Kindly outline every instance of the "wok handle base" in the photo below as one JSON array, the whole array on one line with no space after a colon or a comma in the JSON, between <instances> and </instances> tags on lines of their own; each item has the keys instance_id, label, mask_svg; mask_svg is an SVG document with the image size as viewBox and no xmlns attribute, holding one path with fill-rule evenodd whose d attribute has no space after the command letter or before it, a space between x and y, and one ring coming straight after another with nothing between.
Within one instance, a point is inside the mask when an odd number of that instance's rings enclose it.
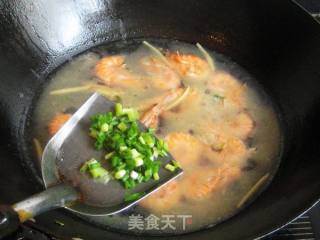
<instances>
[{"instance_id":1,"label":"wok handle base","mask_svg":"<svg viewBox=\"0 0 320 240\"><path fill-rule=\"evenodd\" d=\"M0 205L0 240L4 237L9 235L17 229L20 223L22 223L29 219L42 213L56 208L63 207L67 204L71 204L80 198L79 193L72 187L68 185L64 184L60 184L49 188L44 191L34 195L26 199L11 206L9 205Z\"/></svg>"},{"instance_id":2,"label":"wok handle base","mask_svg":"<svg viewBox=\"0 0 320 240\"><path fill-rule=\"evenodd\" d=\"M11 234L17 230L20 224L20 222L19 217L17 213L13 208L12 206L8 205L0 205L0 239L1 239Z\"/></svg>"}]
</instances>

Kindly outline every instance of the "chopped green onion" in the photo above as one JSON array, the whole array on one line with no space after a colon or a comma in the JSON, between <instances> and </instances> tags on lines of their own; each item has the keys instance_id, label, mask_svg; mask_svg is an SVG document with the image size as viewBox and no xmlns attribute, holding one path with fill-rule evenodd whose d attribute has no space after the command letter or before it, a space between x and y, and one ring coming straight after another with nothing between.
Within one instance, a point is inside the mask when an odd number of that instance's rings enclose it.
<instances>
[{"instance_id":1,"label":"chopped green onion","mask_svg":"<svg viewBox=\"0 0 320 240\"><path fill-rule=\"evenodd\" d=\"M130 176L132 179L137 179L139 175L136 171L131 171Z\"/></svg>"},{"instance_id":2,"label":"chopped green onion","mask_svg":"<svg viewBox=\"0 0 320 240\"><path fill-rule=\"evenodd\" d=\"M156 180L156 181L160 179L160 177L158 173L159 172L154 173L153 176L154 180Z\"/></svg>"},{"instance_id":3,"label":"chopped green onion","mask_svg":"<svg viewBox=\"0 0 320 240\"><path fill-rule=\"evenodd\" d=\"M145 176L147 177L151 177L152 174L152 170L151 169L147 169L145 172Z\"/></svg>"},{"instance_id":4,"label":"chopped green onion","mask_svg":"<svg viewBox=\"0 0 320 240\"><path fill-rule=\"evenodd\" d=\"M83 173L87 171L87 170L94 169L96 167L101 167L100 163L95 159L94 160L93 158L89 160L84 163L80 169L80 172Z\"/></svg>"},{"instance_id":5,"label":"chopped green onion","mask_svg":"<svg viewBox=\"0 0 320 240\"><path fill-rule=\"evenodd\" d=\"M159 154L159 152L157 148L153 148L153 156L154 158L158 158Z\"/></svg>"},{"instance_id":6,"label":"chopped green onion","mask_svg":"<svg viewBox=\"0 0 320 240\"><path fill-rule=\"evenodd\" d=\"M216 101L221 101L225 99L225 97L223 96L218 94L214 94L213 96Z\"/></svg>"},{"instance_id":7,"label":"chopped green onion","mask_svg":"<svg viewBox=\"0 0 320 240\"><path fill-rule=\"evenodd\" d=\"M139 136L139 140L144 146L146 143L142 136Z\"/></svg>"},{"instance_id":8,"label":"chopped green onion","mask_svg":"<svg viewBox=\"0 0 320 240\"><path fill-rule=\"evenodd\" d=\"M122 122L118 124L118 128L122 131L125 131L127 129L127 125L123 122Z\"/></svg>"},{"instance_id":9,"label":"chopped green onion","mask_svg":"<svg viewBox=\"0 0 320 240\"><path fill-rule=\"evenodd\" d=\"M112 167L116 167L117 166L121 163L121 159L117 156L112 156L111 159L111 163Z\"/></svg>"},{"instance_id":10,"label":"chopped green onion","mask_svg":"<svg viewBox=\"0 0 320 240\"><path fill-rule=\"evenodd\" d=\"M142 166L144 163L143 159L139 157L138 157L134 159L135 165L137 167Z\"/></svg>"},{"instance_id":11,"label":"chopped green onion","mask_svg":"<svg viewBox=\"0 0 320 240\"><path fill-rule=\"evenodd\" d=\"M145 170L143 182L144 180L146 182L147 180L148 182L151 177L152 175L152 170L150 169L146 169L148 170Z\"/></svg>"},{"instance_id":12,"label":"chopped green onion","mask_svg":"<svg viewBox=\"0 0 320 240\"><path fill-rule=\"evenodd\" d=\"M138 179L137 177L137 182L140 183L143 181L144 177L143 178L142 174L139 174Z\"/></svg>"},{"instance_id":13,"label":"chopped green onion","mask_svg":"<svg viewBox=\"0 0 320 240\"><path fill-rule=\"evenodd\" d=\"M165 169L166 169L172 172L176 170L177 169L181 168L181 164L177 161L176 160L172 160L171 163L169 163L165 165Z\"/></svg>"},{"instance_id":14,"label":"chopped green onion","mask_svg":"<svg viewBox=\"0 0 320 240\"><path fill-rule=\"evenodd\" d=\"M126 146L120 146L120 151L124 151L128 149L128 147Z\"/></svg>"},{"instance_id":15,"label":"chopped green onion","mask_svg":"<svg viewBox=\"0 0 320 240\"><path fill-rule=\"evenodd\" d=\"M123 113L123 109L122 104L118 103L116 103L115 106L115 113L117 117L118 115L118 117L122 115Z\"/></svg>"},{"instance_id":16,"label":"chopped green onion","mask_svg":"<svg viewBox=\"0 0 320 240\"><path fill-rule=\"evenodd\" d=\"M132 109L126 109L124 110L128 117L128 118L130 121L134 121L139 119L139 114L136 110Z\"/></svg>"},{"instance_id":17,"label":"chopped green onion","mask_svg":"<svg viewBox=\"0 0 320 240\"><path fill-rule=\"evenodd\" d=\"M82 173L89 172L92 177L92 178L96 179L100 178L103 179L103 182L108 182L110 179L110 175L108 171L102 167L100 163L95 159L90 159L84 163L80 169L81 174Z\"/></svg>"},{"instance_id":18,"label":"chopped green onion","mask_svg":"<svg viewBox=\"0 0 320 240\"><path fill-rule=\"evenodd\" d=\"M225 146L225 143L221 143L223 142L219 143L216 143L211 145L211 148L215 151L222 151Z\"/></svg>"},{"instance_id":19,"label":"chopped green onion","mask_svg":"<svg viewBox=\"0 0 320 240\"><path fill-rule=\"evenodd\" d=\"M80 172L83 173L85 173L87 171L88 167L86 163L85 164L84 163L80 169Z\"/></svg>"},{"instance_id":20,"label":"chopped green onion","mask_svg":"<svg viewBox=\"0 0 320 240\"><path fill-rule=\"evenodd\" d=\"M182 168L180 163L178 161L174 160L172 160L173 165L177 168Z\"/></svg>"},{"instance_id":21,"label":"chopped green onion","mask_svg":"<svg viewBox=\"0 0 320 240\"><path fill-rule=\"evenodd\" d=\"M152 167L152 172L154 173L158 173L159 172L160 164L159 162L155 162L153 166Z\"/></svg>"},{"instance_id":22,"label":"chopped green onion","mask_svg":"<svg viewBox=\"0 0 320 240\"><path fill-rule=\"evenodd\" d=\"M126 170L122 169L123 170L120 170L115 173L115 177L116 179L120 179L124 177L126 173Z\"/></svg>"},{"instance_id":23,"label":"chopped green onion","mask_svg":"<svg viewBox=\"0 0 320 240\"><path fill-rule=\"evenodd\" d=\"M133 193L125 196L124 201L127 202L131 202L139 199L146 194L144 193L146 192L136 192L138 193Z\"/></svg>"},{"instance_id":24,"label":"chopped green onion","mask_svg":"<svg viewBox=\"0 0 320 240\"><path fill-rule=\"evenodd\" d=\"M124 185L126 189L131 189L135 187L136 186L136 182L132 179L127 179L129 180L124 181Z\"/></svg>"},{"instance_id":25,"label":"chopped green onion","mask_svg":"<svg viewBox=\"0 0 320 240\"><path fill-rule=\"evenodd\" d=\"M99 132L94 129L90 129L90 131L89 135L94 138L97 138L98 133Z\"/></svg>"},{"instance_id":26,"label":"chopped green onion","mask_svg":"<svg viewBox=\"0 0 320 240\"><path fill-rule=\"evenodd\" d=\"M95 146L97 150L104 150L108 153L104 157L104 159L110 161L110 170L111 174L105 169L101 165L99 161L92 159L84 163L80 170L82 172L88 172L92 178L99 181L108 180L113 176L113 178L119 180L126 189L131 189L141 182L148 182L152 177L155 181L160 179L159 173L161 162L157 157L162 157L167 155L168 149L167 143L163 140L155 138L155 130L150 128L145 131L140 129L138 121L139 116L137 111L132 108L125 108L119 103L115 103L114 112L110 112L93 116L91 120L90 131L90 135L95 138Z\"/></svg>"},{"instance_id":27,"label":"chopped green onion","mask_svg":"<svg viewBox=\"0 0 320 240\"><path fill-rule=\"evenodd\" d=\"M90 174L91 174L93 178L97 178L106 177L104 176L109 175L109 172L105 169L101 167L97 168L95 168L90 170Z\"/></svg>"},{"instance_id":28,"label":"chopped green onion","mask_svg":"<svg viewBox=\"0 0 320 240\"><path fill-rule=\"evenodd\" d=\"M151 134L147 133L143 133L145 134L142 134L142 137L147 145L150 147L153 147L155 143L155 139L154 138Z\"/></svg>"},{"instance_id":29,"label":"chopped green onion","mask_svg":"<svg viewBox=\"0 0 320 240\"><path fill-rule=\"evenodd\" d=\"M98 162L94 162L96 163L89 164L88 167L89 171L99 168L101 168L101 164Z\"/></svg>"},{"instance_id":30,"label":"chopped green onion","mask_svg":"<svg viewBox=\"0 0 320 240\"><path fill-rule=\"evenodd\" d=\"M170 171L173 172L177 169L176 168L175 166L170 164L166 164L165 166L165 170L166 169Z\"/></svg>"},{"instance_id":31,"label":"chopped green onion","mask_svg":"<svg viewBox=\"0 0 320 240\"><path fill-rule=\"evenodd\" d=\"M109 129L109 125L106 123L104 123L101 127L101 131L103 132L107 132Z\"/></svg>"},{"instance_id":32,"label":"chopped green onion","mask_svg":"<svg viewBox=\"0 0 320 240\"><path fill-rule=\"evenodd\" d=\"M106 154L104 158L106 159L104 160L107 160L111 158L115 153L116 152L111 152L107 154Z\"/></svg>"},{"instance_id":33,"label":"chopped green onion","mask_svg":"<svg viewBox=\"0 0 320 240\"><path fill-rule=\"evenodd\" d=\"M140 153L134 148L132 149L131 150L131 157L134 159L140 156Z\"/></svg>"}]
</instances>

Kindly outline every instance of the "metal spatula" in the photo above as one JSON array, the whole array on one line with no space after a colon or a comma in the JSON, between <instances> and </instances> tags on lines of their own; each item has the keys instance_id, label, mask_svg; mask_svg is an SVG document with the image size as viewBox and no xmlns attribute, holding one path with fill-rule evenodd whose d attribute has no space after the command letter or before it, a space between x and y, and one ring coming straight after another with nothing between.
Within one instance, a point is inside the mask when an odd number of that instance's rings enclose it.
<instances>
[{"instance_id":1,"label":"metal spatula","mask_svg":"<svg viewBox=\"0 0 320 240\"><path fill-rule=\"evenodd\" d=\"M125 189L118 181L112 180L105 184L94 181L87 176L79 172L79 166L87 160L93 157L100 158L102 152L97 152L93 147L92 139L88 136L88 132L91 116L100 113L105 113L113 110L114 106L113 102L96 93L89 98L48 143L44 150L42 162L42 176L46 190L27 199L12 205L0 205L0 238L8 234L16 229L20 223L43 212L62 207L79 214L95 216L108 215L118 213L130 207L162 186L182 174L181 168L171 173L162 167L173 160L170 154L162 160L162 166L159 172L160 180L156 181L151 180L145 183L139 184L133 191L146 193L142 198L132 202L124 202ZM77 190L72 186L78 185Z\"/></svg>"}]
</instances>

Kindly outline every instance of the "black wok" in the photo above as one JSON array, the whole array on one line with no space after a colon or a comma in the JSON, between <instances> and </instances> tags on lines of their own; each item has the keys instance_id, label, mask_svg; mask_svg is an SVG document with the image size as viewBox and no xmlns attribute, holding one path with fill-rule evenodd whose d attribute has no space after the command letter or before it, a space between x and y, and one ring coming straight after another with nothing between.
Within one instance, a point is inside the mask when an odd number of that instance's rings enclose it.
<instances>
[{"instance_id":1,"label":"black wok","mask_svg":"<svg viewBox=\"0 0 320 240\"><path fill-rule=\"evenodd\" d=\"M251 239L262 236L282 226L316 203L320 196L320 126L320 64L318 60L320 53L320 26L303 10L290 1L268 0L245 0L241 1L207 0L198 1L186 0L175 1L171 0L93 0L89 1L55 0L8 0L0 2L0 140L0 201L6 203L16 202L42 189L40 178L30 137L32 112L48 74L61 64L80 52L105 42L143 37L176 39L192 43L199 42L204 46L228 56L252 74L270 95L278 107L283 121L284 135L284 154L278 173L269 187L248 207L232 218L212 228L176 237L171 239ZM56 210L36 218L40 228L63 239L78 237L85 239L138 239L134 236L96 227L62 210ZM54 223L55 218L65 223L65 227L61 227ZM139 236L140 239L155 238Z\"/></svg>"}]
</instances>

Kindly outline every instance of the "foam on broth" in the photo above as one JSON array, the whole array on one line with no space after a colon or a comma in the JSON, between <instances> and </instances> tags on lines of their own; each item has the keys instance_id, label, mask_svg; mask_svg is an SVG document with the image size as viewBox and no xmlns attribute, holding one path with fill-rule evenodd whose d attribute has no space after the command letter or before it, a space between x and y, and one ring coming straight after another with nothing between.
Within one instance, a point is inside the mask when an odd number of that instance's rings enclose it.
<instances>
[{"instance_id":1,"label":"foam on broth","mask_svg":"<svg viewBox=\"0 0 320 240\"><path fill-rule=\"evenodd\" d=\"M182 87L190 86L190 92L187 97L181 104L161 115L157 135L164 138L173 133L181 133L183 137L187 135L194 139L212 147L211 150L202 151L197 164L183 164L184 174L177 182L177 188L179 200L171 207L160 209L154 209L147 204L143 207L138 205L127 212L110 217L91 217L86 219L100 225L119 230L151 234L175 234L197 230L204 227L212 226L233 215L237 212L258 193L252 195L244 204L239 204L249 191L261 178L265 177L265 181L259 186L260 190L270 181L278 166L281 149L281 133L278 117L269 99L248 73L236 64L220 54L209 51L215 63L215 71L200 81L187 77L183 78ZM117 100L121 99L123 105L142 109L146 102L162 96L168 91L154 86L149 81L146 73L139 63L143 57L154 55L152 51L134 41L119 42L93 49L75 58L66 64L53 74L41 97L35 112L34 129L34 135L44 147L49 139L47 125L51 118L57 114L65 112L72 113L93 93L93 89L85 91L59 95L50 94L54 90L87 85L88 84L97 84L99 80L94 74L94 68L101 57L120 53L126 56L126 67L141 77L141 81L145 81L145 85L141 87L112 87L117 93L109 96ZM196 173L206 174L210 171L216 171L226 163L230 167L239 169L234 180L224 184L200 200L190 195L192 188L198 185L183 183L184 179L192 177ZM211 146L211 138L209 132L211 126L220 126L215 129L234 137L246 146L250 153L246 159L228 164L228 158L225 158L223 163L219 160L212 160L211 153L218 154L221 150ZM215 87L208 89L208 84L216 73L226 74L244 88L242 93L245 97L241 109L226 99L216 98ZM240 112L247 114L251 117L254 123L254 131L246 138L237 137L235 131L224 130L224 123L236 119ZM141 229L128 229L129 216L140 214L147 218L151 213L159 217L160 229ZM153 41L159 47L166 51L193 54L203 59L199 49L192 45L176 41ZM165 220L163 215L172 215L175 221L174 225L175 229L168 227L161 230L161 221ZM184 225L181 219L186 215L193 216Z\"/></svg>"}]
</instances>

